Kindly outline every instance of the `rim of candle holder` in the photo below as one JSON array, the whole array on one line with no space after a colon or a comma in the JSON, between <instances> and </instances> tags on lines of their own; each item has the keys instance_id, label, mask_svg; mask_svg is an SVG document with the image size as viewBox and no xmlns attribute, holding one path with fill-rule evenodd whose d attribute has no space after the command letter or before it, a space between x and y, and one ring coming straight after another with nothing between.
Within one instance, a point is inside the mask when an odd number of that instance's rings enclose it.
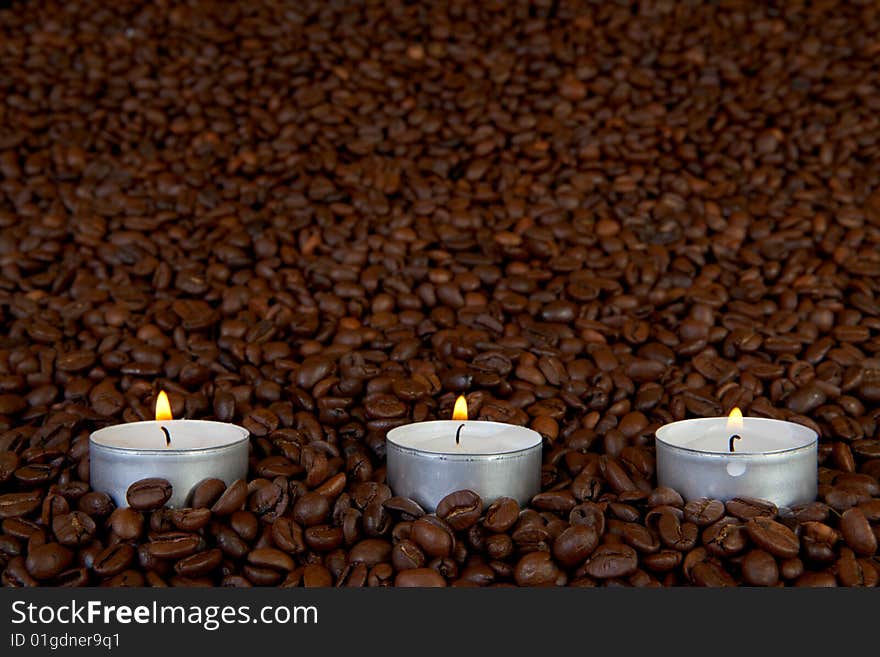
<instances>
[{"instance_id":1,"label":"rim of candle holder","mask_svg":"<svg viewBox=\"0 0 880 657\"><path fill-rule=\"evenodd\" d=\"M789 430L795 427L806 434L809 440L800 445L778 449L757 451L710 451L692 448L671 442L661 436L661 432L665 434L684 424L714 423L727 422L727 417L713 417L711 418L693 418L681 420L666 424L655 430L655 440L668 448L698 455L702 457L717 458L766 457L770 457L810 450L818 446L818 433L809 427L798 423L773 418L743 417L743 426L731 431L741 434L745 429L747 424L757 423L783 425Z\"/></svg>"},{"instance_id":2,"label":"rim of candle holder","mask_svg":"<svg viewBox=\"0 0 880 657\"><path fill-rule=\"evenodd\" d=\"M92 432L89 437L89 447L124 454L143 454L153 456L171 457L208 452L219 452L235 448L249 441L250 433L245 427L228 423L210 420L177 419L173 420L147 420L107 426ZM192 425L215 425L225 430L236 430L240 435L237 439L219 445L200 447L170 448L163 443L158 447L153 448L145 447L126 447L115 445L109 445L100 441L100 434L123 430L129 430L124 428L148 424L159 427L170 422Z\"/></svg>"},{"instance_id":3,"label":"rim of candle holder","mask_svg":"<svg viewBox=\"0 0 880 657\"><path fill-rule=\"evenodd\" d=\"M517 457L534 450L543 447L543 436L539 433L528 427L500 422L477 420L434 420L424 422L401 425L390 430L385 434L388 447L392 447L404 453L446 460L462 461L491 459L498 460ZM454 453L453 451L441 452L400 444L393 439L395 433L404 433L416 430L415 424L420 428L427 429L441 425L458 427L462 422L467 422L494 427L505 430L534 433L537 437L535 443L518 449L501 452L470 452ZM455 449L454 436L451 449ZM467 435L462 434L462 440L467 439Z\"/></svg>"},{"instance_id":4,"label":"rim of candle holder","mask_svg":"<svg viewBox=\"0 0 880 657\"><path fill-rule=\"evenodd\" d=\"M513 451L501 453L478 453L456 454L420 450L416 448L404 447L392 442L391 448L400 453L429 458L433 460L452 461L462 462L475 461L485 462L492 461L509 460L520 458L537 449L541 445L537 445Z\"/></svg>"}]
</instances>

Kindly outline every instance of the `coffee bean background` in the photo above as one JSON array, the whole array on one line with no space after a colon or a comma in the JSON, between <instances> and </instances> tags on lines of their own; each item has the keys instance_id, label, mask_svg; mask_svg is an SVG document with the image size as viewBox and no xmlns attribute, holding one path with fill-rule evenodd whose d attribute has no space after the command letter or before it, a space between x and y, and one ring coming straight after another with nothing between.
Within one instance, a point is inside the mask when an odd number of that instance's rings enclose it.
<instances>
[{"instance_id":1,"label":"coffee bean background","mask_svg":"<svg viewBox=\"0 0 880 657\"><path fill-rule=\"evenodd\" d=\"M4 2L0 22L0 577L7 586L440 586L877 585L880 526L880 91L874 83L880 51L880 9L875 2L532 2L136 2ZM685 500L656 484L652 432L670 420L727 414L735 405L751 416L791 419L820 432L819 498L813 504L783 510L757 500ZM542 491L526 508L457 491L431 515L384 484L384 433L403 423L448 417L457 394L466 394L472 417L531 426L545 437ZM98 427L151 418L157 391L167 390L175 416L239 422L252 433L248 480L203 483L188 510L165 509L166 485L142 482L132 493L135 508L120 508L88 486L88 435Z\"/></svg>"}]
</instances>

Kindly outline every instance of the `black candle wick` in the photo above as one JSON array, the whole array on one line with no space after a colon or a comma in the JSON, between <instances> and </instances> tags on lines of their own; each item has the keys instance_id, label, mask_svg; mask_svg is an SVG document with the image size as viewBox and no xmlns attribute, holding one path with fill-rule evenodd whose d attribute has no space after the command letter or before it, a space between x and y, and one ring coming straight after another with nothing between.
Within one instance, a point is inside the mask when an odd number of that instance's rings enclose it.
<instances>
[{"instance_id":1,"label":"black candle wick","mask_svg":"<svg viewBox=\"0 0 880 657\"><path fill-rule=\"evenodd\" d=\"M460 445L460 435L461 431L465 426L465 424L461 424L458 428L456 432L456 445Z\"/></svg>"},{"instance_id":2,"label":"black candle wick","mask_svg":"<svg viewBox=\"0 0 880 657\"><path fill-rule=\"evenodd\" d=\"M166 440L166 446L170 446L171 442L171 437L169 431L166 427L162 426L161 425L160 429L164 432Z\"/></svg>"},{"instance_id":3,"label":"black candle wick","mask_svg":"<svg viewBox=\"0 0 880 657\"><path fill-rule=\"evenodd\" d=\"M729 442L729 450L732 454L735 451L734 446L734 441L736 440L740 440L741 436L737 434L735 434L730 437Z\"/></svg>"}]
</instances>

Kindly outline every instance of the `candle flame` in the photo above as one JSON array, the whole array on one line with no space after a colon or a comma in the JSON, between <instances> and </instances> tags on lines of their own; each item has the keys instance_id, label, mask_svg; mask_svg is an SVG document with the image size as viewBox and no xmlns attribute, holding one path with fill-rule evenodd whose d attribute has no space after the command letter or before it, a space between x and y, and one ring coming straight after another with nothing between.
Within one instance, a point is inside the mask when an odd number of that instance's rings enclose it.
<instances>
[{"instance_id":1,"label":"candle flame","mask_svg":"<svg viewBox=\"0 0 880 657\"><path fill-rule=\"evenodd\" d=\"M729 415L726 426L728 430L735 431L740 431L743 427L743 416L741 411L738 407L734 407Z\"/></svg>"},{"instance_id":2,"label":"candle flame","mask_svg":"<svg viewBox=\"0 0 880 657\"><path fill-rule=\"evenodd\" d=\"M454 420L468 420L468 412L466 398L461 394L457 399L455 403L452 418Z\"/></svg>"},{"instance_id":3,"label":"candle flame","mask_svg":"<svg viewBox=\"0 0 880 657\"><path fill-rule=\"evenodd\" d=\"M155 416L157 421L172 420L173 418L169 401L167 395L164 390L159 392L156 403L156 407Z\"/></svg>"}]
</instances>

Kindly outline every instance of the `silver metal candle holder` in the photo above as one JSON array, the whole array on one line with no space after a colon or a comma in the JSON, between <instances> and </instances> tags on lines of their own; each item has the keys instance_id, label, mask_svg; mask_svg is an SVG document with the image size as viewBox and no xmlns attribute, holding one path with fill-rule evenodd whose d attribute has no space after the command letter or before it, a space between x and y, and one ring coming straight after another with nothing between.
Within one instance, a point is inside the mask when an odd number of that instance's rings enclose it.
<instances>
[{"instance_id":1,"label":"silver metal candle holder","mask_svg":"<svg viewBox=\"0 0 880 657\"><path fill-rule=\"evenodd\" d=\"M817 494L818 471L817 454L818 435L804 425L772 419L747 417L736 430L729 429L727 417L682 420L660 427L656 432L656 455L658 484L675 489L687 500L705 497L726 501L735 497L752 497L771 501L782 508L815 501Z\"/></svg>"},{"instance_id":2,"label":"silver metal candle holder","mask_svg":"<svg viewBox=\"0 0 880 657\"><path fill-rule=\"evenodd\" d=\"M249 432L242 427L225 423L196 420L169 420L136 422L112 426L93 432L89 440L90 462L90 481L92 489L108 493L118 506L127 506L126 491L131 484L143 478L156 477L168 480L172 484L173 492L166 506L177 508L186 506L195 487L207 478L219 478L228 485L237 479L246 478L248 469ZM163 427L168 431L171 444L167 444ZM156 446L148 448L154 441Z\"/></svg>"},{"instance_id":3,"label":"silver metal candle holder","mask_svg":"<svg viewBox=\"0 0 880 657\"><path fill-rule=\"evenodd\" d=\"M496 422L447 420L415 423L395 428L388 432L386 445L387 481L395 495L411 498L428 511L434 511L442 498L455 490L469 489L479 494L486 506L501 496L512 497L524 506L539 491L541 483L542 439L540 434L525 427ZM456 433L461 441L456 444Z\"/></svg>"}]
</instances>

